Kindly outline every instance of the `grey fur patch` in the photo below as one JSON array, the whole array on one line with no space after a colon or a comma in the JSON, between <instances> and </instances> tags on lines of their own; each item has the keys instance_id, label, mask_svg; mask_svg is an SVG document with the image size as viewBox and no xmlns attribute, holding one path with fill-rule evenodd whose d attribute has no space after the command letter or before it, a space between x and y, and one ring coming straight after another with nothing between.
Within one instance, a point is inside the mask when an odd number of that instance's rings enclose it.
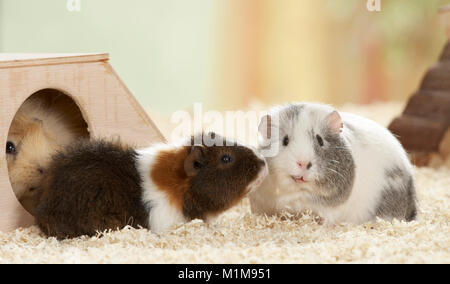
<instances>
[{"instance_id":1,"label":"grey fur patch","mask_svg":"<svg viewBox=\"0 0 450 284\"><path fill-rule=\"evenodd\" d=\"M389 170L386 170L386 175L389 181L395 180L398 179L403 179L407 176L406 172L401 169L401 168L396 166Z\"/></svg>"},{"instance_id":2,"label":"grey fur patch","mask_svg":"<svg viewBox=\"0 0 450 284\"><path fill-rule=\"evenodd\" d=\"M376 210L376 216L387 219L395 219L410 221L415 220L417 215L416 196L414 181L412 176L398 166L386 171L386 175L388 183L384 190ZM400 179L402 181L400 185L397 184Z\"/></svg>"},{"instance_id":3,"label":"grey fur patch","mask_svg":"<svg viewBox=\"0 0 450 284\"><path fill-rule=\"evenodd\" d=\"M317 156L319 172L323 173L321 177L316 183L318 187L318 196L315 201L326 206L335 207L347 201L351 193L353 187L355 176L355 163L350 150L342 138L338 135L333 135L328 133L325 137L325 139L329 144L328 146L322 147L317 143L314 144L314 150ZM312 135L311 139L317 140L313 132L309 135ZM323 132L327 133L327 129Z\"/></svg>"},{"instance_id":4,"label":"grey fur patch","mask_svg":"<svg viewBox=\"0 0 450 284\"><path fill-rule=\"evenodd\" d=\"M304 107L303 105L295 104L289 104L281 111L280 115L284 118L292 122L296 120Z\"/></svg>"}]
</instances>

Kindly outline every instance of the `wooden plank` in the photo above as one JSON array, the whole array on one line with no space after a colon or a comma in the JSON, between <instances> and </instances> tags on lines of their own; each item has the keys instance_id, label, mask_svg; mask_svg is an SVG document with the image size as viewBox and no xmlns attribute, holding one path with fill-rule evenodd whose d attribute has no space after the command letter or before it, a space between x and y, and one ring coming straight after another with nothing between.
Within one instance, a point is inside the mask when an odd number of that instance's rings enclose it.
<instances>
[{"instance_id":1,"label":"wooden plank","mask_svg":"<svg viewBox=\"0 0 450 284\"><path fill-rule=\"evenodd\" d=\"M450 59L450 41L448 41L445 46L444 49L441 54L439 61L449 61Z\"/></svg>"},{"instance_id":2,"label":"wooden plank","mask_svg":"<svg viewBox=\"0 0 450 284\"><path fill-rule=\"evenodd\" d=\"M408 153L410 159L413 164L419 167L427 166L430 162L431 158L432 160L433 153L429 152L418 152L415 151Z\"/></svg>"},{"instance_id":3,"label":"wooden plank","mask_svg":"<svg viewBox=\"0 0 450 284\"><path fill-rule=\"evenodd\" d=\"M389 127L389 129L393 134L397 136L399 140L408 151L431 152L437 152L439 148L440 142L447 128L446 123L438 121L435 121L423 118L404 114L400 117L394 120Z\"/></svg>"},{"instance_id":4,"label":"wooden plank","mask_svg":"<svg viewBox=\"0 0 450 284\"><path fill-rule=\"evenodd\" d=\"M419 91L411 97L405 109L404 114L414 116L418 116L438 121L441 121L450 125L450 92L433 92Z\"/></svg>"},{"instance_id":5,"label":"wooden plank","mask_svg":"<svg viewBox=\"0 0 450 284\"><path fill-rule=\"evenodd\" d=\"M25 67L30 66L49 65L66 64L81 63L103 61L109 61L109 54L105 53L91 54L22 54L4 53L0 53L0 69L6 68Z\"/></svg>"},{"instance_id":6,"label":"wooden plank","mask_svg":"<svg viewBox=\"0 0 450 284\"><path fill-rule=\"evenodd\" d=\"M429 70L426 74L420 86L420 90L429 91L441 91L450 92L450 61L445 61L437 64L431 68Z\"/></svg>"}]
</instances>

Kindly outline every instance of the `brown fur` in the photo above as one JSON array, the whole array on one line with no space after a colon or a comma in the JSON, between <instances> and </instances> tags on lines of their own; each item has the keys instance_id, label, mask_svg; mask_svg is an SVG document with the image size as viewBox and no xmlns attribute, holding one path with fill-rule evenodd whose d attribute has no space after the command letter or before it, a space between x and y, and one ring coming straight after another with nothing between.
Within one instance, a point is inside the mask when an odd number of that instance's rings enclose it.
<instances>
[{"instance_id":1,"label":"brown fur","mask_svg":"<svg viewBox=\"0 0 450 284\"><path fill-rule=\"evenodd\" d=\"M136 158L137 154L133 149L114 142L97 141L89 142L78 142L53 157L53 160L44 178L42 194L38 198L38 204L35 217L38 225L45 234L61 239L77 237L83 235L93 236L98 232L110 229L120 229L128 225L135 227L148 227L148 210L141 200L142 191L141 184L141 178L136 167Z\"/></svg>"},{"instance_id":2,"label":"brown fur","mask_svg":"<svg viewBox=\"0 0 450 284\"><path fill-rule=\"evenodd\" d=\"M62 147L70 143L80 137L88 137L87 126L74 102L68 97L54 90L44 90L35 94L25 101L18 111L13 120L8 135L8 141L15 145L17 150L15 154L8 154L7 159L10 181L13 189L20 202L33 215L35 206L34 201L34 196L39 188L42 178L42 174L45 170L50 160L50 156Z\"/></svg>"},{"instance_id":3,"label":"brown fur","mask_svg":"<svg viewBox=\"0 0 450 284\"><path fill-rule=\"evenodd\" d=\"M166 192L171 204L182 211L183 205L183 197L189 189L189 181L187 178L184 167L184 162L189 153L189 147L185 147L172 151L163 151L154 159L157 166L153 168L150 174L150 177L158 188Z\"/></svg>"},{"instance_id":4,"label":"brown fur","mask_svg":"<svg viewBox=\"0 0 450 284\"><path fill-rule=\"evenodd\" d=\"M216 141L222 141L221 146L217 146L207 147L204 142L200 145L194 146L189 148L189 153L186 157L184 167L187 172L195 172L187 176L186 174L178 176L179 180L178 184L183 184L187 181L189 185L189 191L181 187L183 206L182 208L184 216L188 219L207 219L215 216L230 208L242 199L247 193L249 184L255 181L263 167L265 167L265 161L258 158L250 148L232 143L227 143L226 139L212 133ZM225 164L220 161L224 155L229 155L233 161L230 163ZM163 163L155 165L155 168L162 166ZM195 164L201 166L195 170ZM179 169L181 165L176 166Z\"/></svg>"},{"instance_id":5,"label":"brown fur","mask_svg":"<svg viewBox=\"0 0 450 284\"><path fill-rule=\"evenodd\" d=\"M226 210L238 202L249 191L249 184L256 180L258 175L265 166L265 162L256 156L252 150L243 146L214 146L198 145L191 147L182 147L176 146L167 150L159 150L156 156L141 157L134 149L117 143L101 141L89 141L75 144L54 156L44 179L41 194L38 198L36 218L38 225L45 234L61 239L77 237L83 235L92 236L101 231L120 229L127 225L152 229L149 223L149 214L153 214L152 207L157 200L148 200L143 197L153 190L165 192L170 205L179 210L185 220L208 219ZM154 158L150 172L139 173L138 167L145 158ZM147 174L156 188L144 188L141 178ZM224 154L232 160L228 163L223 162ZM161 219L166 216L154 215Z\"/></svg>"}]
</instances>

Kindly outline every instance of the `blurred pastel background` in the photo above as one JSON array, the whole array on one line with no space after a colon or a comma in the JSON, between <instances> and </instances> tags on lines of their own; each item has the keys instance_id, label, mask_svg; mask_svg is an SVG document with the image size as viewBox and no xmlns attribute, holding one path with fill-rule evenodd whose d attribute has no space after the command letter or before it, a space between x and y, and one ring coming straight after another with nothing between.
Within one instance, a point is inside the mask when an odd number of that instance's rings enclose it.
<instances>
[{"instance_id":1,"label":"blurred pastel background","mask_svg":"<svg viewBox=\"0 0 450 284\"><path fill-rule=\"evenodd\" d=\"M371 12L366 9L367 0L112 0L81 0L81 10L71 12L66 8L67 0L0 0L0 52L77 52L109 52L113 66L138 99L150 113L169 114L179 109L191 110L194 102L202 102L207 109L230 110L246 108L255 103L267 105L288 101L299 100L317 101L339 105L350 103L371 103L381 101L404 101L417 87L426 69L435 62L445 42L445 35L437 12L439 7L450 2L438 0L381 0L381 12Z\"/></svg>"}]
</instances>

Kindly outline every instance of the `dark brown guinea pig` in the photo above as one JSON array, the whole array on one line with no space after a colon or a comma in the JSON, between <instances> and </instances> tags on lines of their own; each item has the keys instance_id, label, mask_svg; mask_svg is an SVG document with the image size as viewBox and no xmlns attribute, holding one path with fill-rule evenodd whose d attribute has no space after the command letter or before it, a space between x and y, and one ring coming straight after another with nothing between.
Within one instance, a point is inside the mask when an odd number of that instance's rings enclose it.
<instances>
[{"instance_id":1,"label":"dark brown guinea pig","mask_svg":"<svg viewBox=\"0 0 450 284\"><path fill-rule=\"evenodd\" d=\"M62 239L85 235L92 236L109 229L120 229L128 225L136 228L143 227L158 232L169 229L174 225L196 219L209 220L233 206L254 188L258 187L267 174L267 166L263 157L250 148L211 133L193 137L185 143L171 144L156 144L144 149L137 150L122 144L100 140L76 143L54 156L45 176L37 202L36 219L38 225L45 234Z\"/></svg>"}]
</instances>

